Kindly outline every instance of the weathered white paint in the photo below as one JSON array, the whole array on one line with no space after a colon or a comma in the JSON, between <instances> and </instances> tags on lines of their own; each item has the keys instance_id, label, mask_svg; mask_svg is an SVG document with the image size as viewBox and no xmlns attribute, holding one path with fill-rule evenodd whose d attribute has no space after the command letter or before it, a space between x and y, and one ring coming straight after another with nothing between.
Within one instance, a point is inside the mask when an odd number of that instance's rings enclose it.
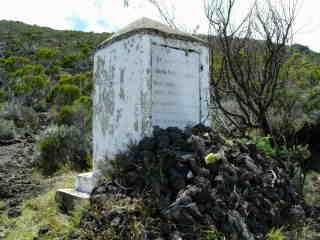
<instances>
[{"instance_id":1,"label":"weathered white paint","mask_svg":"<svg viewBox=\"0 0 320 240\"><path fill-rule=\"evenodd\" d=\"M151 98L150 83L151 79L150 62L150 38L146 35L138 34L123 40L115 42L107 47L99 50L96 54L94 60L94 74L95 84L93 101L94 105L93 116L93 121L94 169L99 168L99 163L107 157L111 158L120 150L124 150L131 141L136 141L151 133Z\"/></svg>"},{"instance_id":2,"label":"weathered white paint","mask_svg":"<svg viewBox=\"0 0 320 240\"><path fill-rule=\"evenodd\" d=\"M163 127L176 126L181 128L201 122L206 122L208 115L208 91L209 83L208 78L209 62L208 49L204 45L194 42L165 38L160 36L144 34L136 34L124 39L115 42L97 51L94 60L94 69L95 87L93 100L94 104L93 133L94 155L94 169L99 170L99 163L104 162L106 158L111 158L120 151L125 150L128 144L138 140L152 133L152 127L156 125Z\"/></svg>"}]
</instances>

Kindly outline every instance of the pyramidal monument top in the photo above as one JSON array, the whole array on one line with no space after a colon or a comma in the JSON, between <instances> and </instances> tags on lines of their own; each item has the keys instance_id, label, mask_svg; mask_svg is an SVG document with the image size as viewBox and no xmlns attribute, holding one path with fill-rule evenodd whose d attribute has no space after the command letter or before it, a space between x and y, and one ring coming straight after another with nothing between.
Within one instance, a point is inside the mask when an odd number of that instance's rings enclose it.
<instances>
[{"instance_id":1,"label":"pyramidal monument top","mask_svg":"<svg viewBox=\"0 0 320 240\"><path fill-rule=\"evenodd\" d=\"M99 45L99 49L114 42L121 39L126 38L137 33L156 34L166 37L174 38L187 41L199 42L205 44L205 41L188 33L173 28L160 22L144 17L133 22L114 34Z\"/></svg>"}]
</instances>

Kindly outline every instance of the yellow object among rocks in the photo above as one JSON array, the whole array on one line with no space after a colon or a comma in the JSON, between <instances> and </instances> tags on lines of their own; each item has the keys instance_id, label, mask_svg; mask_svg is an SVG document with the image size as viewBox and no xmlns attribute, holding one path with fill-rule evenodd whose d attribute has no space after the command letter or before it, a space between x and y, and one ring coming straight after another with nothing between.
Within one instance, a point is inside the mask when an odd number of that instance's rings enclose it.
<instances>
[{"instance_id":1,"label":"yellow object among rocks","mask_svg":"<svg viewBox=\"0 0 320 240\"><path fill-rule=\"evenodd\" d=\"M218 153L213 154L215 153L209 153L205 158L205 163L208 164L214 163L216 161L220 159L220 154Z\"/></svg>"}]
</instances>

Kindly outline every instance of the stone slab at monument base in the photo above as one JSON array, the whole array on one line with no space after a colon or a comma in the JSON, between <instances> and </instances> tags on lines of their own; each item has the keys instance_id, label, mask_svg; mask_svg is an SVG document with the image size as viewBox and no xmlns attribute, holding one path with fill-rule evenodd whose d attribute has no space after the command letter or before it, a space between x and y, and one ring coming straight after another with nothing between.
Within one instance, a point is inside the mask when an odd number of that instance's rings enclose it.
<instances>
[{"instance_id":1,"label":"stone slab at monument base","mask_svg":"<svg viewBox=\"0 0 320 240\"><path fill-rule=\"evenodd\" d=\"M83 193L70 188L66 188L68 189L61 189L57 190L55 197L55 200L58 204L60 209L67 213L75 209L76 206L82 206L88 204L89 204L90 194L86 193Z\"/></svg>"},{"instance_id":2,"label":"stone slab at monument base","mask_svg":"<svg viewBox=\"0 0 320 240\"><path fill-rule=\"evenodd\" d=\"M76 176L75 184L75 188L59 189L56 193L55 199L57 203L58 203L60 208L66 212L70 212L71 211L77 206L89 203L90 195L97 182L98 176L98 174L93 172L89 172L87 173L83 173Z\"/></svg>"}]
</instances>

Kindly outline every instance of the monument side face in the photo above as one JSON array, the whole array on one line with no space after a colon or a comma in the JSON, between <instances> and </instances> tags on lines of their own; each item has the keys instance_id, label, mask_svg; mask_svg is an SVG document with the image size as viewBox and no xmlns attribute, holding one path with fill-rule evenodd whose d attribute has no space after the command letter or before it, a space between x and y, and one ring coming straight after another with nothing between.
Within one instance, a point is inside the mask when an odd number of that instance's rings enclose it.
<instances>
[{"instance_id":1,"label":"monument side face","mask_svg":"<svg viewBox=\"0 0 320 240\"><path fill-rule=\"evenodd\" d=\"M152 83L152 126L156 125L163 128L172 127L178 127L183 129L187 126L191 126L200 123L209 124L208 114L209 94L209 53L207 47L199 43L165 38L159 36L151 35Z\"/></svg>"},{"instance_id":2,"label":"monument side face","mask_svg":"<svg viewBox=\"0 0 320 240\"><path fill-rule=\"evenodd\" d=\"M94 58L94 78L95 84L93 98L93 148L94 170L99 169L99 164L107 158L111 158L120 151L125 150L130 142L138 141L145 135L151 134L152 129L151 118L151 73L150 64L151 60L149 35L138 34L125 39L115 42L108 46L97 51Z\"/></svg>"}]
</instances>

